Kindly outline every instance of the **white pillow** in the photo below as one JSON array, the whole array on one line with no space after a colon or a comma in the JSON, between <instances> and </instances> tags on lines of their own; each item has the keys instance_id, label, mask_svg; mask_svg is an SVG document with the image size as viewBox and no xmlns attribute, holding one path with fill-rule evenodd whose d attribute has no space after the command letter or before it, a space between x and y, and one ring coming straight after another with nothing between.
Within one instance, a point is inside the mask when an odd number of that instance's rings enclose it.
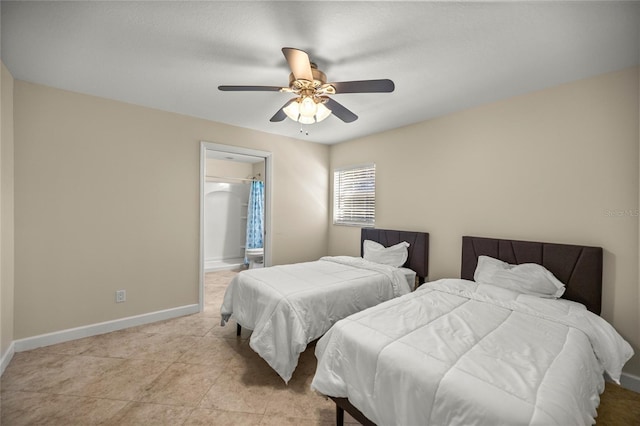
<instances>
[{"instance_id":1,"label":"white pillow","mask_svg":"<svg viewBox=\"0 0 640 426\"><path fill-rule=\"evenodd\" d=\"M403 266L408 257L408 248L410 244L404 241L390 247L386 247L376 242L369 240L365 240L363 244L363 258L366 260L377 263L398 267Z\"/></svg>"},{"instance_id":2,"label":"white pillow","mask_svg":"<svg viewBox=\"0 0 640 426\"><path fill-rule=\"evenodd\" d=\"M493 285L526 294L549 298L559 298L565 292L565 285L561 282L548 270L541 265L532 263L528 263L517 265L511 265L505 262L486 256L479 256L477 266L474 275L474 281L480 283Z\"/></svg>"}]
</instances>

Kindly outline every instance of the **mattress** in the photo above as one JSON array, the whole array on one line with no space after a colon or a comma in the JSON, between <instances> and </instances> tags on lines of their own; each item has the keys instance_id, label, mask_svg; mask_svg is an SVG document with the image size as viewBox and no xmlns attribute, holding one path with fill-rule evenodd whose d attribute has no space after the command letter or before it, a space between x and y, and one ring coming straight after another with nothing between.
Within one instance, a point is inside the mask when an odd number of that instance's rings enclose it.
<instances>
[{"instance_id":1,"label":"mattress","mask_svg":"<svg viewBox=\"0 0 640 426\"><path fill-rule=\"evenodd\" d=\"M233 278L225 292L221 313L223 325L232 317L243 327L253 330L249 344L285 381L289 381L298 362L299 354L305 350L308 343L320 337L337 321L347 316L390 299L409 293L413 287L408 284L405 269L370 262L358 257L334 256L324 257L317 261L243 271Z\"/></svg>"},{"instance_id":2,"label":"mattress","mask_svg":"<svg viewBox=\"0 0 640 426\"><path fill-rule=\"evenodd\" d=\"M604 385L603 371L615 381L619 380L622 366L633 354L631 347L606 321L574 302L523 295L500 288L459 279L445 279L424 285L412 293L378 305L340 321L319 340L316 346L318 365L311 387L324 395L346 398L366 416L377 424L466 425L507 425L518 424L541 425L592 424Z\"/></svg>"}]
</instances>

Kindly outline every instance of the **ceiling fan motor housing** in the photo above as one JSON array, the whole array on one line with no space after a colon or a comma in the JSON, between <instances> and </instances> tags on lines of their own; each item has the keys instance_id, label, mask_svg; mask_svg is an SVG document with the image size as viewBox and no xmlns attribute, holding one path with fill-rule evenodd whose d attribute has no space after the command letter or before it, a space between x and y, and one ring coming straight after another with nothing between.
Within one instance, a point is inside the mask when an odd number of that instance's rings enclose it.
<instances>
[{"instance_id":1,"label":"ceiling fan motor housing","mask_svg":"<svg viewBox=\"0 0 640 426\"><path fill-rule=\"evenodd\" d=\"M314 81L310 81L302 79L296 79L293 73L290 74L289 79L289 87L293 90L315 89L320 87L326 83L326 75L316 67L318 66L314 63L311 63L311 70Z\"/></svg>"}]
</instances>

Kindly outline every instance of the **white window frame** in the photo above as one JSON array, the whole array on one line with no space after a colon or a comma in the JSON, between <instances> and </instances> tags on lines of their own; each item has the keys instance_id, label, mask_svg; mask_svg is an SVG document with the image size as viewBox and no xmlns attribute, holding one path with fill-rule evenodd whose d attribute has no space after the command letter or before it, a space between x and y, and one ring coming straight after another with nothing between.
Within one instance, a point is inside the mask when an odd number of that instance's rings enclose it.
<instances>
[{"instance_id":1,"label":"white window frame","mask_svg":"<svg viewBox=\"0 0 640 426\"><path fill-rule=\"evenodd\" d=\"M368 227L375 227L375 172L376 166L374 162L368 164L338 168L334 169L333 174L333 224L338 225Z\"/></svg>"}]
</instances>

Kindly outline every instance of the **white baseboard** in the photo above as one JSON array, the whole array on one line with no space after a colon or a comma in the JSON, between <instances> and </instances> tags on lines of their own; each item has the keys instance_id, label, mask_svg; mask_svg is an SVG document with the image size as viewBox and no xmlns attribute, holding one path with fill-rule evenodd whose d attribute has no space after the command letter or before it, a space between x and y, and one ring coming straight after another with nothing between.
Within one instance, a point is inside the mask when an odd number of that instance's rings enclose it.
<instances>
[{"instance_id":1,"label":"white baseboard","mask_svg":"<svg viewBox=\"0 0 640 426\"><path fill-rule=\"evenodd\" d=\"M17 340L13 342L11 347L15 349L15 353L78 339L97 335L155 322L192 314L199 312L199 305L195 304L129 317L70 329L68 329ZM4 368L4 356L3 358L3 370Z\"/></svg>"},{"instance_id":2,"label":"white baseboard","mask_svg":"<svg viewBox=\"0 0 640 426\"><path fill-rule=\"evenodd\" d=\"M622 372L620 380L621 386L627 389L640 393L640 377L627 373Z\"/></svg>"},{"instance_id":3,"label":"white baseboard","mask_svg":"<svg viewBox=\"0 0 640 426\"><path fill-rule=\"evenodd\" d=\"M15 346L13 340L6 352L2 355L0 362L0 376L3 374L6 368L9 364L15 352Z\"/></svg>"}]
</instances>

